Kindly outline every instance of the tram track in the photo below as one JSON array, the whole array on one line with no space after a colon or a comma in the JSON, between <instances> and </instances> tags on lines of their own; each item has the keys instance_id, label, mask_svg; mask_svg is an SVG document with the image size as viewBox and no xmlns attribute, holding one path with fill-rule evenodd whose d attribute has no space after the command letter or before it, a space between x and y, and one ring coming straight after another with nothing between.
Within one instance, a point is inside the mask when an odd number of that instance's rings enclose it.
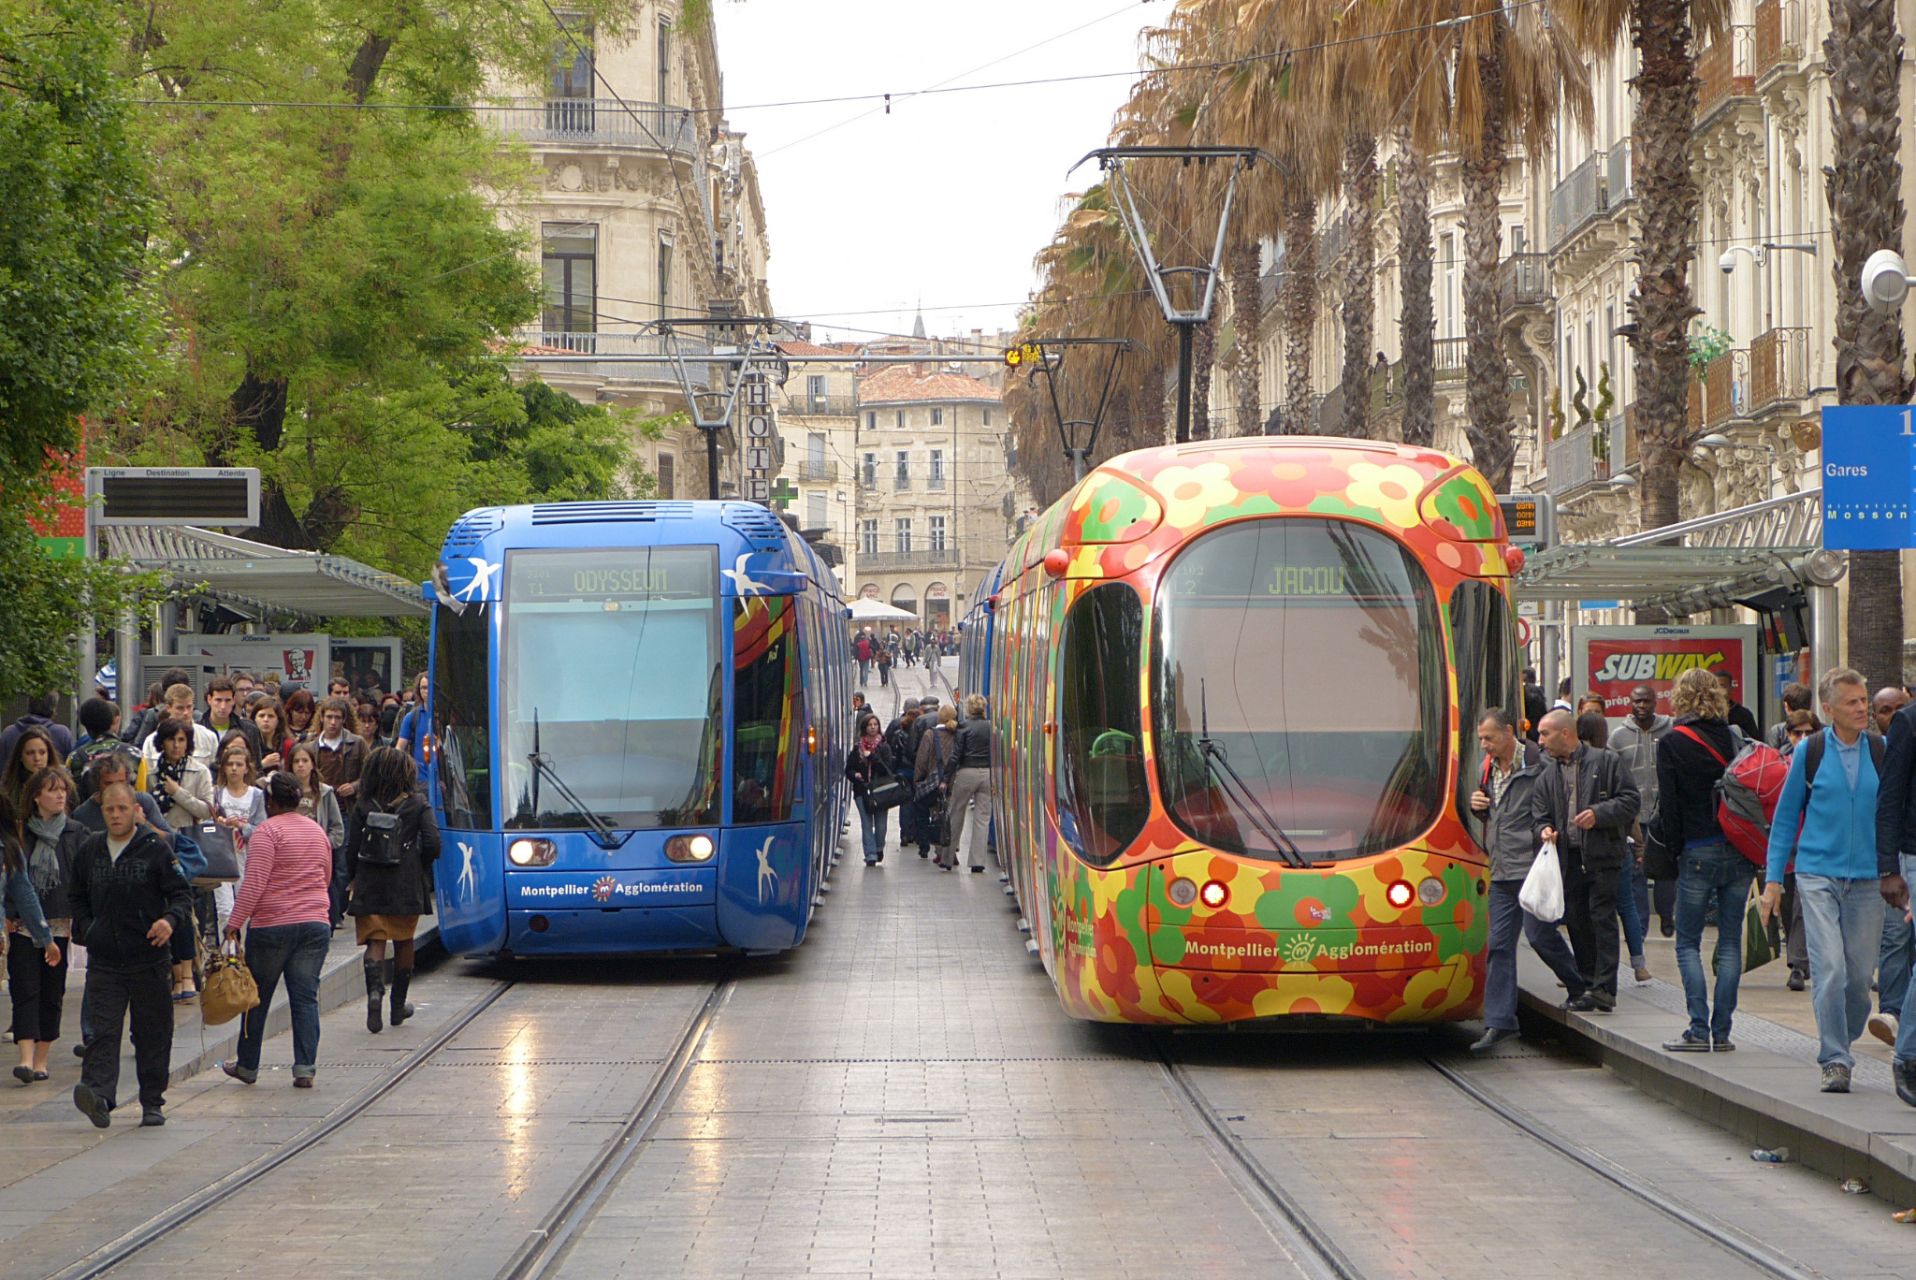
<instances>
[{"instance_id":1,"label":"tram track","mask_svg":"<svg viewBox=\"0 0 1916 1280\"><path fill-rule=\"evenodd\" d=\"M1778 1280L1812 1280L1822 1274L1772 1249L1751 1236L1670 1194L1596 1151L1573 1140L1496 1095L1439 1057L1425 1056L1424 1063L1465 1096L1509 1126L1678 1225Z\"/></svg>"},{"instance_id":2,"label":"tram track","mask_svg":"<svg viewBox=\"0 0 1916 1280\"><path fill-rule=\"evenodd\" d=\"M402 1060L388 1076L373 1083L285 1143L238 1168L53 1275L50 1280L86 1280L105 1275L149 1247L169 1237L256 1182L284 1166L355 1121L422 1068L516 984L508 978L494 984Z\"/></svg>"}]
</instances>

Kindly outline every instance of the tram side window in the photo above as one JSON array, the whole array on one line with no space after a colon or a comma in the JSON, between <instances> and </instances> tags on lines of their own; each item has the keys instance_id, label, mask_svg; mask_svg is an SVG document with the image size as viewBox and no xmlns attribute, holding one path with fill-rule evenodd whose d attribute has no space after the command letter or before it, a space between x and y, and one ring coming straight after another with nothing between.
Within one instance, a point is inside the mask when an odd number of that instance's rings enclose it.
<instances>
[{"instance_id":1,"label":"tram side window","mask_svg":"<svg viewBox=\"0 0 1916 1280\"><path fill-rule=\"evenodd\" d=\"M800 717L794 657L798 642L798 614L788 598L756 598L738 600L734 634L734 746L733 821L740 824L789 820L798 786L797 769L801 755L796 743Z\"/></svg>"},{"instance_id":2,"label":"tram side window","mask_svg":"<svg viewBox=\"0 0 1916 1280\"><path fill-rule=\"evenodd\" d=\"M1476 737L1477 726L1485 712L1500 707L1521 720L1521 689L1511 607L1506 597L1487 582L1465 580L1453 591L1450 608L1458 690L1460 744L1458 786L1458 812L1469 814L1468 799L1481 778L1483 754Z\"/></svg>"},{"instance_id":3,"label":"tram side window","mask_svg":"<svg viewBox=\"0 0 1916 1280\"><path fill-rule=\"evenodd\" d=\"M1095 587L1073 604L1065 620L1060 656L1061 723L1060 766L1056 782L1060 828L1077 853L1095 865L1109 865L1138 837L1150 813L1145 779L1138 669L1143 647L1143 612L1140 599L1130 586L1114 583Z\"/></svg>"},{"instance_id":4,"label":"tram side window","mask_svg":"<svg viewBox=\"0 0 1916 1280\"><path fill-rule=\"evenodd\" d=\"M432 722L437 728L438 744L437 775L448 828L485 831L493 825L491 758L489 737L490 699L488 671L492 632L492 608L468 606L462 614L442 607L437 610L433 672L430 690L433 702Z\"/></svg>"}]
</instances>

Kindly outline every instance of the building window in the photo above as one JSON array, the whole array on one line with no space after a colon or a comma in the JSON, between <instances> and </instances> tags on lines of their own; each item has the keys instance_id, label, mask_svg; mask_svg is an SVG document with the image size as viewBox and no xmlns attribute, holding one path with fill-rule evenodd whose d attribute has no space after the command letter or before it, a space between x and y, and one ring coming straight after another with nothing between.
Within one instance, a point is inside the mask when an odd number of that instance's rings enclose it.
<instances>
[{"instance_id":1,"label":"building window","mask_svg":"<svg viewBox=\"0 0 1916 1280\"><path fill-rule=\"evenodd\" d=\"M656 101L661 104L671 103L671 19L661 18L657 30L657 90Z\"/></svg>"},{"instance_id":2,"label":"building window","mask_svg":"<svg viewBox=\"0 0 1916 1280\"><path fill-rule=\"evenodd\" d=\"M861 479L862 486L868 489L876 489L876 453L868 452L862 456Z\"/></svg>"},{"instance_id":3,"label":"building window","mask_svg":"<svg viewBox=\"0 0 1916 1280\"><path fill-rule=\"evenodd\" d=\"M939 449L930 450L928 470L927 487L935 490L944 488L943 450Z\"/></svg>"},{"instance_id":4,"label":"building window","mask_svg":"<svg viewBox=\"0 0 1916 1280\"><path fill-rule=\"evenodd\" d=\"M826 528L828 523L826 495L822 492L813 492L806 497L806 528L814 530Z\"/></svg>"},{"instance_id":5,"label":"building window","mask_svg":"<svg viewBox=\"0 0 1916 1280\"><path fill-rule=\"evenodd\" d=\"M912 549L912 520L908 517L902 517L894 519L894 533L895 551L899 554L909 554Z\"/></svg>"},{"instance_id":6,"label":"building window","mask_svg":"<svg viewBox=\"0 0 1916 1280\"><path fill-rule=\"evenodd\" d=\"M987 408L981 411L981 425L987 427L991 426L991 411Z\"/></svg>"},{"instance_id":7,"label":"building window","mask_svg":"<svg viewBox=\"0 0 1916 1280\"><path fill-rule=\"evenodd\" d=\"M593 131L595 85L594 62L594 29L581 15L560 13L558 19L560 31L554 45L549 64L548 98L545 108L547 130L563 134L589 134Z\"/></svg>"},{"instance_id":8,"label":"building window","mask_svg":"<svg viewBox=\"0 0 1916 1280\"><path fill-rule=\"evenodd\" d=\"M590 351L591 341L554 340L550 335L591 334L595 332L596 307L596 224L547 224L542 225L542 269L544 290L543 325L549 344Z\"/></svg>"},{"instance_id":9,"label":"building window","mask_svg":"<svg viewBox=\"0 0 1916 1280\"><path fill-rule=\"evenodd\" d=\"M896 451L895 458L894 489L898 491L908 490L910 486L909 457L908 451Z\"/></svg>"},{"instance_id":10,"label":"building window","mask_svg":"<svg viewBox=\"0 0 1916 1280\"><path fill-rule=\"evenodd\" d=\"M823 476L826 459L826 438L823 432L812 432L807 435L805 464L809 474L808 478L817 479Z\"/></svg>"},{"instance_id":11,"label":"building window","mask_svg":"<svg viewBox=\"0 0 1916 1280\"><path fill-rule=\"evenodd\" d=\"M810 411L814 413L822 413L827 411L827 375L807 375L807 389Z\"/></svg>"},{"instance_id":12,"label":"building window","mask_svg":"<svg viewBox=\"0 0 1916 1280\"><path fill-rule=\"evenodd\" d=\"M656 278L655 283L660 318L665 318L671 308L674 238L670 234L661 232L659 236L656 257Z\"/></svg>"},{"instance_id":13,"label":"building window","mask_svg":"<svg viewBox=\"0 0 1916 1280\"><path fill-rule=\"evenodd\" d=\"M906 426L906 415L904 410L897 410L895 417L895 424L898 429L903 430Z\"/></svg>"},{"instance_id":14,"label":"building window","mask_svg":"<svg viewBox=\"0 0 1916 1280\"><path fill-rule=\"evenodd\" d=\"M943 425L943 410L940 408L934 408L930 410L931 416L931 424L935 426Z\"/></svg>"},{"instance_id":15,"label":"building window","mask_svg":"<svg viewBox=\"0 0 1916 1280\"><path fill-rule=\"evenodd\" d=\"M860 526L860 553L867 555L874 555L878 553L879 535L879 523L876 518L862 520Z\"/></svg>"},{"instance_id":16,"label":"building window","mask_svg":"<svg viewBox=\"0 0 1916 1280\"><path fill-rule=\"evenodd\" d=\"M866 426L868 430L876 431L876 413L873 411L867 414Z\"/></svg>"},{"instance_id":17,"label":"building window","mask_svg":"<svg viewBox=\"0 0 1916 1280\"><path fill-rule=\"evenodd\" d=\"M658 456L657 471L657 496L661 499L671 499L675 497L675 457L670 454L662 454Z\"/></svg>"},{"instance_id":18,"label":"building window","mask_svg":"<svg viewBox=\"0 0 1916 1280\"><path fill-rule=\"evenodd\" d=\"M936 552L947 550L947 530L946 517L942 515L932 515L929 519L930 526L929 533L929 550Z\"/></svg>"}]
</instances>

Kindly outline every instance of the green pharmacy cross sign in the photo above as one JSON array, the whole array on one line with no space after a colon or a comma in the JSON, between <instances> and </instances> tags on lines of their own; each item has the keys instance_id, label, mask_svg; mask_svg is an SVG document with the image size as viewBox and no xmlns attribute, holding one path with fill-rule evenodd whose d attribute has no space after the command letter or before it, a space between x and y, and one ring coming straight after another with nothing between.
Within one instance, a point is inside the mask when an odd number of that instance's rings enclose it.
<instances>
[{"instance_id":1,"label":"green pharmacy cross sign","mask_svg":"<svg viewBox=\"0 0 1916 1280\"><path fill-rule=\"evenodd\" d=\"M781 512L785 511L793 500L799 496L799 492L785 476L777 479L770 496L771 505Z\"/></svg>"}]
</instances>

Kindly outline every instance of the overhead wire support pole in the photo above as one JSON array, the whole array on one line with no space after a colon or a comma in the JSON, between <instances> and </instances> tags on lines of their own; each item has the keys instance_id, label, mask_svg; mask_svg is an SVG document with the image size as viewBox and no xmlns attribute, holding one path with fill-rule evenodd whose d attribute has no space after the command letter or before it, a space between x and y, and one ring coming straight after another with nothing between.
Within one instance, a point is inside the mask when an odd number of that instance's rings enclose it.
<instances>
[{"instance_id":1,"label":"overhead wire support pole","mask_svg":"<svg viewBox=\"0 0 1916 1280\"><path fill-rule=\"evenodd\" d=\"M1179 329L1179 360L1175 442L1184 443L1190 440L1194 328L1211 320L1239 175L1261 160L1281 169L1277 162L1257 147L1136 145L1099 148L1088 153L1067 172L1074 172L1088 160L1096 159L1115 197L1113 203L1140 259L1150 287L1166 322ZM1129 163L1171 159L1182 165L1229 162L1230 168L1208 257L1200 263L1177 264L1161 260L1128 173Z\"/></svg>"},{"instance_id":2,"label":"overhead wire support pole","mask_svg":"<svg viewBox=\"0 0 1916 1280\"><path fill-rule=\"evenodd\" d=\"M1034 381L1043 378L1066 457L1073 467L1074 482L1084 479L1124 356L1132 348L1129 339L1098 337L1053 337L1027 340L1003 353L1007 367L1020 367L1029 362L1029 377ZM1057 384L1070 348L1099 348L1107 352L1098 398L1089 418L1069 417ZM1077 439L1082 430L1085 438Z\"/></svg>"},{"instance_id":3,"label":"overhead wire support pole","mask_svg":"<svg viewBox=\"0 0 1916 1280\"><path fill-rule=\"evenodd\" d=\"M645 359L646 363L669 363L674 371L694 426L705 435L707 470L707 497L716 501L720 495L718 471L718 433L731 424L741 390L758 360L778 358L772 337L782 331L789 332L791 326L775 317L714 315L701 317L677 317L649 322L640 331L659 334L664 351L663 358ZM738 337L731 350L719 351L709 339L704 344L707 350L689 355L678 342L680 328L708 331L734 330ZM716 366L732 371L729 385L713 391L708 382L702 391L690 367L692 361L709 367ZM583 359L602 362L608 357L590 356ZM635 362L643 357L626 357L625 362Z\"/></svg>"}]
</instances>

